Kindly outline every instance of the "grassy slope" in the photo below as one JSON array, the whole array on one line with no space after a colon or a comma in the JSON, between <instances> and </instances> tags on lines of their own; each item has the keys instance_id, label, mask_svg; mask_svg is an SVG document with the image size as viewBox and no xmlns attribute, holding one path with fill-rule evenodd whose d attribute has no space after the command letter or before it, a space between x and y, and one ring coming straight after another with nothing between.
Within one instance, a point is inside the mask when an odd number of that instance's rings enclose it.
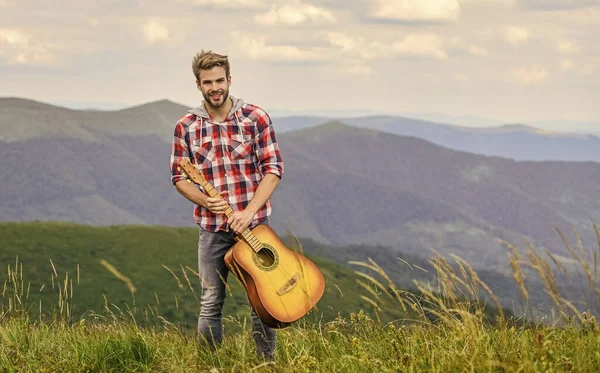
<instances>
[{"instance_id":1,"label":"grassy slope","mask_svg":"<svg viewBox=\"0 0 600 373\"><path fill-rule=\"evenodd\" d=\"M61 318L40 322L33 322L18 314L10 317L0 311L0 371L214 371L322 371L327 372L404 371L599 371L600 355L596 349L600 339L599 327L596 319L583 314L575 324L570 317L556 327L521 322L510 317L494 326L489 325L479 306L453 300L452 292L439 296L423 293L423 305L433 306L443 300L450 301L447 307L424 308L414 315L414 322L401 320L383 325L360 313L334 319L336 311L347 312L366 307L358 302L354 273L316 258L328 281L328 292L319 307L325 316L317 323L302 321L278 333L278 356L274 362L264 363L256 358L247 322L244 296L239 286L232 286L234 302L228 302L228 314L240 314L227 320L225 327L241 331L227 334L223 345L217 352L204 349L197 343L192 330L182 331L176 324L162 323L153 328L142 328L126 314L120 315L115 307L102 315L84 315L78 322L64 323ZM47 297L47 305L56 304L57 290L52 291L53 263L58 275L54 282L55 289L64 280L67 269L76 282L77 264L80 268L80 284L76 286L72 302L76 305L88 300L102 308L102 293L121 308L132 299L126 286L98 262L102 258L109 261L137 286L136 305L143 309L145 304L155 304L154 292L161 299L158 311L173 321L186 321L186 312L192 312L191 323L195 322L195 303L192 290L179 288L177 282L161 264L171 267L186 287L179 264L185 266L195 261L194 247L197 231L187 228L135 227L93 227L56 223L0 223L0 264L8 267L10 279L4 289L0 309L16 299L11 289L27 289L31 280L28 303L35 304L35 299ZM18 252L21 270L14 272L14 258ZM427 316L434 310L438 317L433 321ZM179 311L174 305L174 295L179 297ZM443 269L438 275L449 275Z\"/></svg>"},{"instance_id":2,"label":"grassy slope","mask_svg":"<svg viewBox=\"0 0 600 373\"><path fill-rule=\"evenodd\" d=\"M158 314L173 322L182 322L190 326L195 324L198 310L199 285L194 273L197 269L197 228L185 228L130 226L94 227L67 223L4 223L0 224L0 265L4 269L0 277L0 284L6 281L7 275L4 271L9 266L14 270L17 257L23 275L26 301L31 311L36 315L41 303L44 314L60 305L59 293L69 302L71 315L78 317L87 311L104 312L106 302L114 313L118 309L135 313L136 318L143 321L146 315ZM351 270L319 258L312 258L321 269L326 279L326 292L318 306L318 312L308 317L331 320L340 312L344 314L362 309L371 310L371 306L357 292L356 277ZM224 311L226 315L248 315L249 311L245 293L237 281L230 277L231 292ZM129 280L136 289L133 297L126 282L116 276L100 263L103 259ZM399 318L403 315L396 309L389 309L386 318ZM0 305L7 306L9 295L0 298ZM66 286L67 292L60 293Z\"/></svg>"},{"instance_id":3,"label":"grassy slope","mask_svg":"<svg viewBox=\"0 0 600 373\"><path fill-rule=\"evenodd\" d=\"M597 347L600 340L600 334L597 322L592 320L583 326L570 325L562 328L550 328L542 326L520 327L501 326L490 328L485 326L479 317L472 314L457 318L445 315L441 324L420 323L407 325L390 324L384 327L359 313L314 327L302 323L278 332L277 356L275 361L267 363L257 359L252 338L247 327L241 332L226 335L223 345L216 351L202 348L191 334L181 332L168 326L153 329L141 328L129 321L110 319L97 322L87 320L70 326L59 323L30 324L19 318L0 320L0 370L8 372L133 372L369 372L419 372L423 371L456 372L468 371L483 372L596 372L600 370L600 354Z\"/></svg>"}]
</instances>

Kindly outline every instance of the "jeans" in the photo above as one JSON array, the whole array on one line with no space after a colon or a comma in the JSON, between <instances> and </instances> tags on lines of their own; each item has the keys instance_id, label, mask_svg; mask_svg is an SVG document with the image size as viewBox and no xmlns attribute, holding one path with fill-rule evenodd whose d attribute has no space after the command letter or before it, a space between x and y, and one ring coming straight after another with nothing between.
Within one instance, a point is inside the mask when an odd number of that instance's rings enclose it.
<instances>
[{"instance_id":1,"label":"jeans","mask_svg":"<svg viewBox=\"0 0 600 373\"><path fill-rule=\"evenodd\" d=\"M202 290L200 301L200 312L198 326L200 342L213 348L221 344L223 335L222 310L226 295L226 283L229 271L224 262L224 256L228 249L235 244L234 239L236 235L232 229L228 232L221 231L217 232L209 232L201 228L198 246L198 261L200 278ZM252 334L256 344L258 354L265 358L273 358L276 345L276 335L275 330L263 324L252 309ZM268 224L268 218L259 224Z\"/></svg>"}]
</instances>

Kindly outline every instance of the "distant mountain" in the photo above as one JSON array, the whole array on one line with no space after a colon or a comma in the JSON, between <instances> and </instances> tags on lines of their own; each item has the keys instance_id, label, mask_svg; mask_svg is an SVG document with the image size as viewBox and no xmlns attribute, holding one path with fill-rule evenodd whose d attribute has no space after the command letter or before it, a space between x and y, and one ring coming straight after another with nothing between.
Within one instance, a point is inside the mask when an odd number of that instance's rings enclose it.
<instances>
[{"instance_id":1,"label":"distant mountain","mask_svg":"<svg viewBox=\"0 0 600 373\"><path fill-rule=\"evenodd\" d=\"M498 156L520 160L536 160L593 161L600 162L600 138L593 135L548 131L521 124L513 124L491 127L466 127L436 123L409 118L386 116L369 116L371 117L342 118L338 121L354 126L371 129L404 136L411 136L421 138L451 149L492 156ZM303 121L301 117L277 118L277 125L286 130L293 128L299 129L312 127L321 119L323 123L331 119L310 117Z\"/></svg>"},{"instance_id":2,"label":"distant mountain","mask_svg":"<svg viewBox=\"0 0 600 373\"><path fill-rule=\"evenodd\" d=\"M497 242L498 238L520 243L526 238L555 252L567 255L552 225L568 229L573 224L592 238L590 220L600 220L600 203L593 197L600 193L600 163L548 162L518 162L497 157L488 157L453 151L416 138L391 135L372 130L364 130L334 121L311 129L283 134L280 141L286 155L287 178L275 200L279 207L273 220L295 226L300 235L325 236L332 244L365 243L388 245L409 252L426 253L430 249L442 249L454 252L479 264L494 265L504 261L505 253ZM297 221L312 223L307 225Z\"/></svg>"},{"instance_id":3,"label":"distant mountain","mask_svg":"<svg viewBox=\"0 0 600 373\"><path fill-rule=\"evenodd\" d=\"M551 130L558 130L568 128L570 132L574 133L589 134L600 136L600 121L593 122L587 121L575 121L562 119L560 120L556 120L534 121L528 122L531 126L536 127L540 127L547 128Z\"/></svg>"},{"instance_id":4,"label":"distant mountain","mask_svg":"<svg viewBox=\"0 0 600 373\"><path fill-rule=\"evenodd\" d=\"M400 114L399 112L396 116L412 118L437 123L441 123L458 126L477 127L499 127L512 121L505 121L483 117L464 115L450 115L432 112L407 112ZM544 128L551 131L596 135L600 137L600 118L596 122L588 121L582 121L563 119L558 120L534 120L520 121L531 127ZM343 117L349 117L368 116L374 113L369 114L340 116ZM506 114L510 116L511 112Z\"/></svg>"},{"instance_id":5,"label":"distant mountain","mask_svg":"<svg viewBox=\"0 0 600 373\"><path fill-rule=\"evenodd\" d=\"M117 136L154 135L164 140L171 141L174 124L180 116L186 113L189 108L166 100L159 101L116 111L87 111L73 110L49 105L34 101L15 98L0 98L0 142L16 142L36 139L61 138L77 139L86 142L92 142L101 141L106 136Z\"/></svg>"},{"instance_id":6,"label":"distant mountain","mask_svg":"<svg viewBox=\"0 0 600 373\"><path fill-rule=\"evenodd\" d=\"M458 126L396 116L371 116L334 119L322 116L289 116L273 118L277 132L281 133L313 127L334 120L358 127L372 129L397 135L417 137L451 149L486 155L522 160L600 161L600 138L593 135L547 131L521 124L514 124L481 128ZM68 137L80 139L87 142L96 141L97 137L110 136L155 135L170 142L174 123L180 116L186 113L189 107L166 100L162 100L117 111L73 110L18 98L0 98L0 142L22 141L35 138L56 138L68 133Z\"/></svg>"},{"instance_id":7,"label":"distant mountain","mask_svg":"<svg viewBox=\"0 0 600 373\"><path fill-rule=\"evenodd\" d=\"M559 255L568 255L552 225L569 230L572 224L580 231L586 244L593 244L590 220L600 221L600 162L526 162L455 151L415 137L399 136L381 131L399 119L383 117L373 129L358 128L341 121L333 121L301 130L283 132L278 135L286 167L284 180L274 195L273 225L283 235L289 229L298 235L336 246L351 244L385 245L402 252L428 254L432 249L461 256L475 265L505 271L507 252L497 240L504 239L519 244L526 239ZM127 224L192 225L192 206L174 190L169 181L168 160L174 123L188 109L167 100L113 112L82 112L16 99L2 99L0 105L0 220L6 221L54 220L103 225ZM531 131L528 127L505 127L494 130L479 130L479 134L494 136ZM425 122L421 129L434 133L439 129L462 131Z\"/></svg>"}]
</instances>

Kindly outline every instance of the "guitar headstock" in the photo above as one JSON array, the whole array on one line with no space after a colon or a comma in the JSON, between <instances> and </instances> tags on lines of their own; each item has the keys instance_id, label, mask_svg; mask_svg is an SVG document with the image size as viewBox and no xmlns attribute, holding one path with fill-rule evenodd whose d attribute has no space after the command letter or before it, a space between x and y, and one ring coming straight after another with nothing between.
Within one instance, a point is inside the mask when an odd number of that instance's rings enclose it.
<instances>
[{"instance_id":1,"label":"guitar headstock","mask_svg":"<svg viewBox=\"0 0 600 373\"><path fill-rule=\"evenodd\" d=\"M188 158L184 158L180 163L178 170L188 177L188 179L197 184L204 187L208 182L191 162Z\"/></svg>"}]
</instances>

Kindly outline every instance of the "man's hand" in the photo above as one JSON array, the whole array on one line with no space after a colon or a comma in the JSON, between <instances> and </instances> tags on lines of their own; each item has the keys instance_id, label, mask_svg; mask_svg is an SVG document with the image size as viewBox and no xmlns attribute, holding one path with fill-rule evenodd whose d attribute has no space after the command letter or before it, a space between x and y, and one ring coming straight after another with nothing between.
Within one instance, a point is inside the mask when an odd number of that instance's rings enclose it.
<instances>
[{"instance_id":1,"label":"man's hand","mask_svg":"<svg viewBox=\"0 0 600 373\"><path fill-rule=\"evenodd\" d=\"M210 211L216 214L223 213L224 213L227 208L228 204L227 203L224 199L223 197L229 192L225 191L224 191L220 193L219 192L220 196L218 197L208 197L207 200L207 206Z\"/></svg>"},{"instance_id":2,"label":"man's hand","mask_svg":"<svg viewBox=\"0 0 600 373\"><path fill-rule=\"evenodd\" d=\"M243 209L245 210L235 212L228 218L227 222L232 230L233 229L236 234L241 232L248 227L254 216L256 213L247 209Z\"/></svg>"}]
</instances>

